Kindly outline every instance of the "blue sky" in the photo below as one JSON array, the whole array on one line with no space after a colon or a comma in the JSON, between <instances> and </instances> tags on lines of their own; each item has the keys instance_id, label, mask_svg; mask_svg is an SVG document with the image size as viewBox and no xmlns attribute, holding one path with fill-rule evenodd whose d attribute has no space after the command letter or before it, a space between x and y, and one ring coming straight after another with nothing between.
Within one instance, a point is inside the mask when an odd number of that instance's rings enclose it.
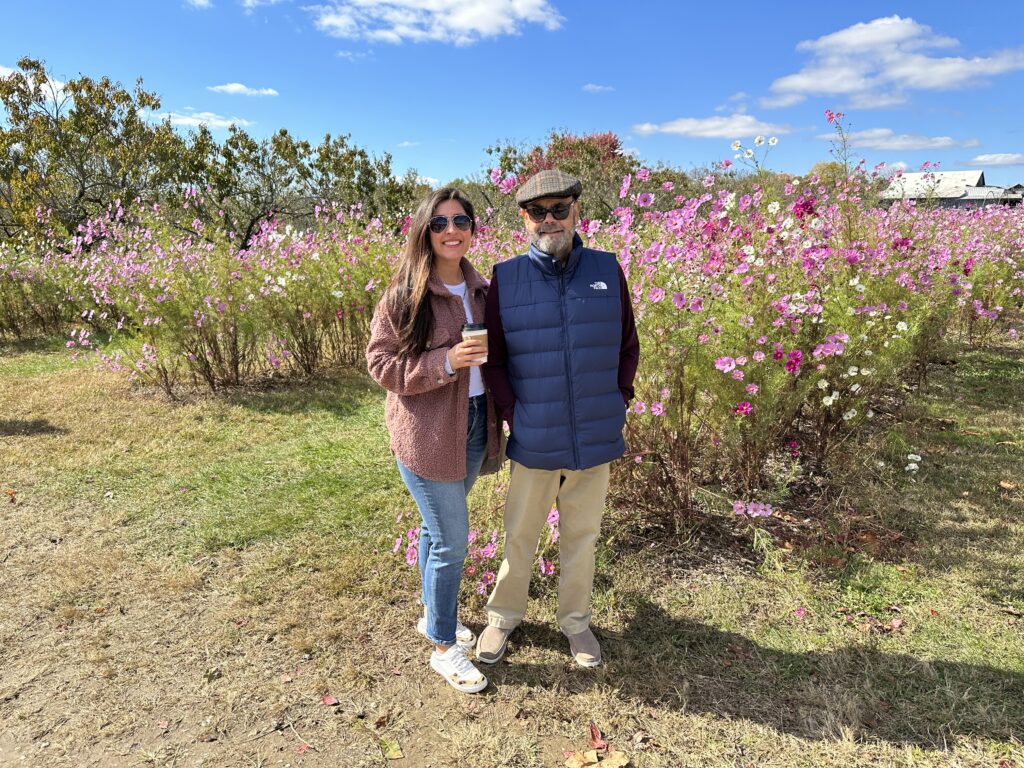
<instances>
[{"instance_id":1,"label":"blue sky","mask_svg":"<svg viewBox=\"0 0 1024 768\"><path fill-rule=\"evenodd\" d=\"M105 75L129 85L139 78L162 98L162 109L183 131L202 120L222 139L231 120L258 137L282 128L317 143L325 133L344 134L373 153L391 152L398 172L413 167L424 177L442 182L487 168L485 148L499 140L540 143L552 129L576 132L615 131L644 162L665 161L688 169L731 157L730 142L763 134L780 138L765 162L772 169L800 173L829 155L826 107L845 112L856 156L916 170L924 161L940 162L942 170L983 169L989 184L1024 183L1024 2L705 3L542 0L116 0L76 3L38 0L5 4L0 31L0 75L12 69L23 54L45 60L56 79Z\"/></svg>"}]
</instances>

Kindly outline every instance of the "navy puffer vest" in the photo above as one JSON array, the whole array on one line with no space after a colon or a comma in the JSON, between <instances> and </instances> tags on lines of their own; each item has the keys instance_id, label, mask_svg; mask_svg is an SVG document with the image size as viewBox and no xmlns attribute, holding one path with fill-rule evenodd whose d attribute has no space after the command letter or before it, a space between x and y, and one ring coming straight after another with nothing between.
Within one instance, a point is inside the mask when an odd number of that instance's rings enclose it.
<instances>
[{"instance_id":1,"label":"navy puffer vest","mask_svg":"<svg viewBox=\"0 0 1024 768\"><path fill-rule=\"evenodd\" d=\"M625 449L622 431L625 420L625 404L617 383L622 330L619 270L615 254L584 248L577 234L564 270L553 258L531 246L530 252L495 266L501 322L508 350L507 373L516 399L511 436L507 448L509 458L533 469L587 469L620 457Z\"/></svg>"}]
</instances>

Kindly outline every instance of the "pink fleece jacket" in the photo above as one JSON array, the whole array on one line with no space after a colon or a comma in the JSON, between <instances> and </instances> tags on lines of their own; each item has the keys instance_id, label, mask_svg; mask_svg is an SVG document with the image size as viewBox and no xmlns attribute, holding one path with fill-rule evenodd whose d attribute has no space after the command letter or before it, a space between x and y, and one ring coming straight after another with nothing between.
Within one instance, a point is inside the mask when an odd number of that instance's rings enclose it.
<instances>
[{"instance_id":1,"label":"pink fleece jacket","mask_svg":"<svg viewBox=\"0 0 1024 768\"><path fill-rule=\"evenodd\" d=\"M389 313L383 297L375 309L371 324L371 337L366 352L369 373L374 380L386 389L386 423L390 436L390 448L400 461L419 476L436 481L465 480L468 420L469 368L459 369L450 377L444 368L448 349L461 341L461 327L467 321L462 299L448 290L435 272L428 280L428 297L433 313L433 323L426 351L418 355L399 355L398 315ZM487 283L464 257L460 265L467 284L474 322L483 322ZM489 458L497 457L499 446L497 422L492 397L487 397L487 454Z\"/></svg>"}]
</instances>

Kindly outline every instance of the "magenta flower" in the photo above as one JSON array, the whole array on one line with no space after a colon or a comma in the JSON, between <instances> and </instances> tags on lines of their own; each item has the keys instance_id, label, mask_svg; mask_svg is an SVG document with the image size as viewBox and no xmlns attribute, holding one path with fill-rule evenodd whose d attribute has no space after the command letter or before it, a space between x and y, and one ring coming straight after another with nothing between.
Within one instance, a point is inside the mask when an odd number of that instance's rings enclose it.
<instances>
[{"instance_id":1,"label":"magenta flower","mask_svg":"<svg viewBox=\"0 0 1024 768\"><path fill-rule=\"evenodd\" d=\"M551 576L554 572L554 566L553 562L542 557L540 557L538 561L539 571L542 576Z\"/></svg>"},{"instance_id":2,"label":"magenta flower","mask_svg":"<svg viewBox=\"0 0 1024 768\"><path fill-rule=\"evenodd\" d=\"M650 404L650 411L653 416L663 416L665 413L665 407L660 401L656 401Z\"/></svg>"},{"instance_id":3,"label":"magenta flower","mask_svg":"<svg viewBox=\"0 0 1024 768\"><path fill-rule=\"evenodd\" d=\"M650 170L646 168L640 168L637 173L637 179L640 181L647 181L650 176Z\"/></svg>"},{"instance_id":4,"label":"magenta flower","mask_svg":"<svg viewBox=\"0 0 1024 768\"><path fill-rule=\"evenodd\" d=\"M652 194L645 192L637 196L636 202L638 206L643 207L648 207L652 204L654 199Z\"/></svg>"},{"instance_id":5,"label":"magenta flower","mask_svg":"<svg viewBox=\"0 0 1024 768\"><path fill-rule=\"evenodd\" d=\"M418 552L417 548L413 546L410 546L406 548L405 559L408 565L411 566L416 565L418 557Z\"/></svg>"},{"instance_id":6,"label":"magenta flower","mask_svg":"<svg viewBox=\"0 0 1024 768\"><path fill-rule=\"evenodd\" d=\"M740 500L738 500L733 503L733 510L736 515L741 515L745 514L746 506L744 502Z\"/></svg>"},{"instance_id":7,"label":"magenta flower","mask_svg":"<svg viewBox=\"0 0 1024 768\"><path fill-rule=\"evenodd\" d=\"M557 507L553 506L549 512L546 521L549 526L557 525L559 521L559 512Z\"/></svg>"},{"instance_id":8,"label":"magenta flower","mask_svg":"<svg viewBox=\"0 0 1024 768\"><path fill-rule=\"evenodd\" d=\"M648 298L652 303L657 303L663 300L665 296L665 290L659 287L654 287L650 289Z\"/></svg>"},{"instance_id":9,"label":"magenta flower","mask_svg":"<svg viewBox=\"0 0 1024 768\"><path fill-rule=\"evenodd\" d=\"M490 172L490 179L493 185L497 185L501 182L501 172L500 168L493 168Z\"/></svg>"},{"instance_id":10,"label":"magenta flower","mask_svg":"<svg viewBox=\"0 0 1024 768\"><path fill-rule=\"evenodd\" d=\"M680 292L675 292L672 297L673 303L677 309L682 310L686 308L686 298L684 294Z\"/></svg>"},{"instance_id":11,"label":"magenta flower","mask_svg":"<svg viewBox=\"0 0 1024 768\"><path fill-rule=\"evenodd\" d=\"M745 416L751 414L753 410L753 407L751 403L747 401L743 401L734 406L734 413L738 415Z\"/></svg>"},{"instance_id":12,"label":"magenta flower","mask_svg":"<svg viewBox=\"0 0 1024 768\"><path fill-rule=\"evenodd\" d=\"M674 183L670 181L662 182L661 188L666 191L672 191L674 188Z\"/></svg>"},{"instance_id":13,"label":"magenta flower","mask_svg":"<svg viewBox=\"0 0 1024 768\"><path fill-rule=\"evenodd\" d=\"M647 408L646 404L642 401L637 401L634 405L632 409L636 414L642 414L646 412Z\"/></svg>"},{"instance_id":14,"label":"magenta flower","mask_svg":"<svg viewBox=\"0 0 1024 768\"><path fill-rule=\"evenodd\" d=\"M727 356L717 358L715 362L715 367L720 371L727 373L735 369L736 365L735 359Z\"/></svg>"}]
</instances>

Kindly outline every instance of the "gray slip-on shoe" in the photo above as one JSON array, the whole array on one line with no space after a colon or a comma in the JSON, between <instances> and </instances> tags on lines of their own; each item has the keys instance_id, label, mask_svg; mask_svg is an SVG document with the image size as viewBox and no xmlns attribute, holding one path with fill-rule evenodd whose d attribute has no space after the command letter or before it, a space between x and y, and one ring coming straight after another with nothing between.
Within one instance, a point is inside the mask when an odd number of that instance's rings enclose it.
<instances>
[{"instance_id":1,"label":"gray slip-on shoe","mask_svg":"<svg viewBox=\"0 0 1024 768\"><path fill-rule=\"evenodd\" d=\"M495 664L503 657L506 651L509 636L513 630L505 629L492 625L487 625L479 635L476 646L476 659L487 664Z\"/></svg>"}]
</instances>

